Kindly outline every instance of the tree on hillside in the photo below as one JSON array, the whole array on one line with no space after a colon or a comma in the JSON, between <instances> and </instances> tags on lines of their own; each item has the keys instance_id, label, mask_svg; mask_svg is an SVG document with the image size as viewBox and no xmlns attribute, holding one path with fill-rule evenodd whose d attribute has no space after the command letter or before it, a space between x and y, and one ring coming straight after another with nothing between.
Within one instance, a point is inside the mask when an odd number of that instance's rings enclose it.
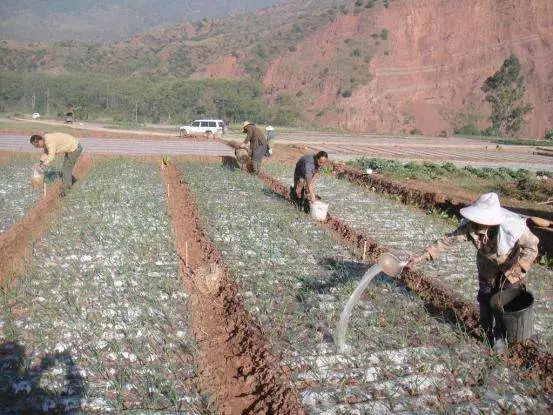
<instances>
[{"instance_id":1,"label":"tree on hillside","mask_svg":"<svg viewBox=\"0 0 553 415\"><path fill-rule=\"evenodd\" d=\"M500 69L493 75L486 79L481 89L485 94L485 100L491 104L492 110L490 118L489 118L493 125L485 131L490 135L512 135L519 131L524 121L524 116L534 110L531 104L522 102L525 93L524 78L518 58L513 54L506 59Z\"/></svg>"}]
</instances>

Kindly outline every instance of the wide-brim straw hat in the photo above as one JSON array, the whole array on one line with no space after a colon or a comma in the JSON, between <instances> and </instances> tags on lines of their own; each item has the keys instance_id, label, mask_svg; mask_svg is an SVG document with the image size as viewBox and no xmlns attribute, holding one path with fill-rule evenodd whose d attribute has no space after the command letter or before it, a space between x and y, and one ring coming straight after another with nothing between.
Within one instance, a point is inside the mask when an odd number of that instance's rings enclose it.
<instances>
[{"instance_id":1,"label":"wide-brim straw hat","mask_svg":"<svg viewBox=\"0 0 553 415\"><path fill-rule=\"evenodd\" d=\"M249 121L244 121L243 125L242 126L242 131L245 131L245 129L248 125L252 125L253 123Z\"/></svg>"},{"instance_id":2,"label":"wide-brim straw hat","mask_svg":"<svg viewBox=\"0 0 553 415\"><path fill-rule=\"evenodd\" d=\"M500 206L498 195L492 192L481 195L473 204L459 210L463 217L475 223L488 226L493 226L500 225L503 221L506 215L506 211Z\"/></svg>"}]
</instances>

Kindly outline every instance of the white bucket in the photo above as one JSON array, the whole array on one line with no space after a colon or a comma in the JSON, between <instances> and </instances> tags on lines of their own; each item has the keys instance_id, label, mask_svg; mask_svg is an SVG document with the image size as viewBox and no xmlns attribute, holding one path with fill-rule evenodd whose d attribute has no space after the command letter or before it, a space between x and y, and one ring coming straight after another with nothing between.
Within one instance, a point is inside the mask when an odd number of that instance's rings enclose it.
<instances>
[{"instance_id":1,"label":"white bucket","mask_svg":"<svg viewBox=\"0 0 553 415\"><path fill-rule=\"evenodd\" d=\"M311 215L315 220L320 221L325 221L327 216L328 208L328 204L321 201L316 201L311 203L310 204L310 211Z\"/></svg>"}]
</instances>

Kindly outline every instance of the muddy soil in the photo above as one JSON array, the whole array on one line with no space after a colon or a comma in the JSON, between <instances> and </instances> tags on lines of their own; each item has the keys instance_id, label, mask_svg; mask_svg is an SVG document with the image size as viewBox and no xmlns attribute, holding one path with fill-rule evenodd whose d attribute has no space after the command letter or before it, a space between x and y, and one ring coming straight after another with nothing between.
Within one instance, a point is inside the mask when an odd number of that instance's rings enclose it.
<instances>
[{"instance_id":1,"label":"muddy soil","mask_svg":"<svg viewBox=\"0 0 553 415\"><path fill-rule=\"evenodd\" d=\"M181 269L184 283L190 295L191 319L194 335L199 348L200 383L213 400L218 413L227 414L269 413L282 414L300 414L304 413L288 375L283 372L274 356L270 353L268 343L259 325L254 318L244 307L235 284L230 278L227 270L222 262L221 255L203 231L196 204L173 164L163 169L163 175L166 183L174 230L181 262Z\"/></svg>"},{"instance_id":2,"label":"muddy soil","mask_svg":"<svg viewBox=\"0 0 553 415\"><path fill-rule=\"evenodd\" d=\"M24 270L27 255L33 242L41 236L47 226L49 217L55 213L60 201L59 196L61 189L61 183L57 182L47 192L29 212L20 220L4 233L0 234L0 285L7 285ZM78 180L82 180L86 175L92 166L92 158L88 155L83 155L79 160L75 168L74 173Z\"/></svg>"},{"instance_id":3,"label":"muddy soil","mask_svg":"<svg viewBox=\"0 0 553 415\"><path fill-rule=\"evenodd\" d=\"M411 290L419 295L422 299L428 303L430 310L443 313L453 321L461 325L464 330L477 337L482 338L481 329L479 323L479 314L474 305L458 297L446 287L441 285L432 278L414 270L405 269L398 278ZM522 345L510 349L507 358L512 363L520 367L534 368L533 373L540 378L549 392L553 392L553 355L541 349L531 340ZM363 259L375 262L379 255L389 249L378 245L375 240L353 229L338 218L329 214L326 221L321 225L330 230L335 237L351 248L354 254ZM271 191L290 201L289 188L274 178L262 173L260 177Z\"/></svg>"}]
</instances>

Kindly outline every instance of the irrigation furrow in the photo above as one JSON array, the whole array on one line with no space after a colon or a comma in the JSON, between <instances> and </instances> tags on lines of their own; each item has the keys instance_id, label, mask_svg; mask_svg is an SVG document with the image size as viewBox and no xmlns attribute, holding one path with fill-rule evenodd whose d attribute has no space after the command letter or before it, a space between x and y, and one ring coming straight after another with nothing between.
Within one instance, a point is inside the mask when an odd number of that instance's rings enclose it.
<instances>
[{"instance_id":1,"label":"irrigation furrow","mask_svg":"<svg viewBox=\"0 0 553 415\"><path fill-rule=\"evenodd\" d=\"M55 213L56 209L59 204L59 194L61 187L60 182L56 182L51 185L43 196L39 198L35 206L31 208L21 219L4 232L0 234L0 285L8 285L14 277L15 278L24 271L26 258L29 250L32 244L42 233L49 220ZM78 180L82 180L87 174L93 162L89 156L85 155L79 159L75 169L75 175ZM24 190L20 194L30 194ZM18 195L12 195L14 199ZM35 200L34 196L31 199Z\"/></svg>"},{"instance_id":2,"label":"irrigation furrow","mask_svg":"<svg viewBox=\"0 0 553 415\"><path fill-rule=\"evenodd\" d=\"M367 266L354 258L347 247L336 243L330 234L263 186L256 178L240 172L232 172L217 166L202 166L189 163L182 165L183 175L196 195L207 233L219 247L233 277L239 285L246 307L257 317L269 339L273 351L291 372L296 386L300 389L303 403L312 413L358 413L371 407L383 413L461 411L490 411L500 403L506 411L546 410L550 404L539 382L523 380L522 373L487 355L486 350L476 341L448 324L441 314L431 314L421 299L382 274L374 281L352 317L347 339L351 351L346 355L337 354L332 341L332 333L342 307Z\"/></svg>"},{"instance_id":3,"label":"irrigation furrow","mask_svg":"<svg viewBox=\"0 0 553 415\"><path fill-rule=\"evenodd\" d=\"M173 227L180 256L183 280L190 295L191 322L199 348L200 377L203 388L212 396L217 413L226 414L260 413L285 414L304 414L288 378L278 366L278 362L269 352L267 342L257 322L244 308L236 286L229 277L219 253L202 229L196 204L173 164L163 169L173 221Z\"/></svg>"},{"instance_id":4,"label":"irrigation furrow","mask_svg":"<svg viewBox=\"0 0 553 415\"><path fill-rule=\"evenodd\" d=\"M129 410L194 414L205 412L206 406L196 387L195 345L187 320L187 296L179 277L179 260L174 248L158 164L143 163L121 159L114 159L97 163L85 181L65 198L55 221L40 243L35 244L32 268L10 292L3 293L0 326L1 348L0 413L55 413L77 411L100 413Z\"/></svg>"}]
</instances>

